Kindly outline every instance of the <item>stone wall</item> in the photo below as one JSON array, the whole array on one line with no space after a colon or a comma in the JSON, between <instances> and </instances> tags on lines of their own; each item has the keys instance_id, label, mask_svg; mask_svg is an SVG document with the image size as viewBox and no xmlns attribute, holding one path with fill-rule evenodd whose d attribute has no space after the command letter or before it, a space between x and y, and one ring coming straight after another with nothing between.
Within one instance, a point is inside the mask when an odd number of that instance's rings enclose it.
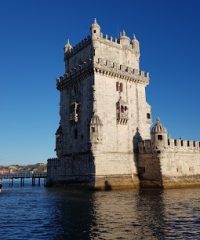
<instances>
[{"instance_id":1,"label":"stone wall","mask_svg":"<svg viewBox=\"0 0 200 240\"><path fill-rule=\"evenodd\" d=\"M195 185L200 185L200 151L199 142L195 141L180 140L168 139L168 145L164 149L156 151L155 149L153 150L151 146L151 141L149 140L144 141L139 144L139 168L141 180L145 186L158 185L165 187L175 187Z\"/></svg>"}]
</instances>

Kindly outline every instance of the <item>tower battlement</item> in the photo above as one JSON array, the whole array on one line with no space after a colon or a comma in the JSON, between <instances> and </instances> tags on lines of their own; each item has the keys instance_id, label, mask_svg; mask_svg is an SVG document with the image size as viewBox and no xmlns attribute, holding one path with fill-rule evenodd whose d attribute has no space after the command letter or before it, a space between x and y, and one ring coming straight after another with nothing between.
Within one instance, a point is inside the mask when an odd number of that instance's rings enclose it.
<instances>
[{"instance_id":1,"label":"tower battlement","mask_svg":"<svg viewBox=\"0 0 200 240\"><path fill-rule=\"evenodd\" d=\"M139 83L144 83L148 85L150 77L149 78L149 73L141 70L136 69L123 65L119 65L118 63L107 60L102 58L99 58L95 61L91 59L85 59L85 61L79 63L79 65L70 69L68 72L58 78L57 79L57 89L63 88L65 86L72 80L72 81L82 74L88 72L88 74L90 74L92 70L98 73L122 79ZM79 80L81 79L80 77Z\"/></svg>"},{"instance_id":2,"label":"tower battlement","mask_svg":"<svg viewBox=\"0 0 200 240\"><path fill-rule=\"evenodd\" d=\"M64 50L64 60L66 60L72 56L76 54L84 48L88 46L90 43L91 45L91 37L89 34L88 36L78 43L73 47L70 50L66 51L65 47Z\"/></svg>"},{"instance_id":3,"label":"tower battlement","mask_svg":"<svg viewBox=\"0 0 200 240\"><path fill-rule=\"evenodd\" d=\"M103 58L108 60L112 62L116 62L120 65L124 65L134 69L139 69L140 49L139 42L134 35L132 41L126 34L124 30L121 34L119 38L118 38L108 37L107 33L105 36L100 30L102 30L96 21L91 25L91 34L83 40L81 41L73 47L68 41L64 48L65 73L81 64L84 61L90 58L94 59Z\"/></svg>"}]
</instances>

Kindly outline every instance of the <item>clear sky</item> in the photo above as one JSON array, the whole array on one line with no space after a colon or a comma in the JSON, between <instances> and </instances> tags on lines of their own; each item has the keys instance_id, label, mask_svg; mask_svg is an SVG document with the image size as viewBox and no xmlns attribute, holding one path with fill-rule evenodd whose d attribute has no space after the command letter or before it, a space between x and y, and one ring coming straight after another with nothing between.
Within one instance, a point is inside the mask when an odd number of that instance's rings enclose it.
<instances>
[{"instance_id":1,"label":"clear sky","mask_svg":"<svg viewBox=\"0 0 200 240\"><path fill-rule=\"evenodd\" d=\"M167 128L171 137L178 138L200 140L200 113L199 109L200 97L199 91L200 85L200 1L196 0L109 0L88 1L78 0L71 1L63 0L0 0L0 116L0 164L24 164L40 162L46 162L47 158L54 157L55 134L59 121L59 93L56 89L56 78L63 74L64 67L63 58L63 47L69 37L72 46L89 34L90 25L95 17L101 26L103 33L115 37L119 37L119 32L124 29L131 38L134 32L141 43L141 69L150 72L151 80L150 85L147 89L147 98L152 107L153 120L158 116Z\"/></svg>"}]
</instances>

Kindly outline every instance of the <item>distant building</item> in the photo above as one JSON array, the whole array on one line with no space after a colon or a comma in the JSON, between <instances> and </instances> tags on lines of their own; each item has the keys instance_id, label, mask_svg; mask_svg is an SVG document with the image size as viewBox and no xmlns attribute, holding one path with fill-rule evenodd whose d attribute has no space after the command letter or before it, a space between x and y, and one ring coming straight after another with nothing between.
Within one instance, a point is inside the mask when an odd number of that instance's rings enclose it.
<instances>
[{"instance_id":1,"label":"distant building","mask_svg":"<svg viewBox=\"0 0 200 240\"><path fill-rule=\"evenodd\" d=\"M9 174L10 172L11 171L7 168L0 168L0 174Z\"/></svg>"},{"instance_id":2,"label":"distant building","mask_svg":"<svg viewBox=\"0 0 200 240\"><path fill-rule=\"evenodd\" d=\"M198 176L200 172L200 147L198 142L168 139L167 132L158 119L155 126L151 129L152 122L151 107L147 102L145 89L149 82L149 73L140 70L140 47L139 42L135 36L131 40L123 30L117 40L102 34L100 26L95 20L91 27L91 32L89 36L73 47L67 42L64 49L65 73L57 81L57 88L60 92L60 124L56 132L56 148L57 158L48 160L47 171L49 184L73 183L87 185L96 189L136 187L141 186L171 186L184 183L185 185L200 183Z\"/></svg>"}]
</instances>

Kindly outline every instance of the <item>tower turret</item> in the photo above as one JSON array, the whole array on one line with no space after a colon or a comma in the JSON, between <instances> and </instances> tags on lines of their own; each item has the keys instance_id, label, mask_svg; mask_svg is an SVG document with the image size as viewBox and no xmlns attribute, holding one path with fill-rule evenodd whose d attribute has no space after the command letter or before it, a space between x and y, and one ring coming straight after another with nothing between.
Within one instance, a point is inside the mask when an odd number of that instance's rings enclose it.
<instances>
[{"instance_id":1,"label":"tower turret","mask_svg":"<svg viewBox=\"0 0 200 240\"><path fill-rule=\"evenodd\" d=\"M130 38L128 36L127 37L125 32L124 29L120 37L120 44L122 44L122 46L128 46L129 48L130 44Z\"/></svg>"},{"instance_id":2,"label":"tower turret","mask_svg":"<svg viewBox=\"0 0 200 240\"><path fill-rule=\"evenodd\" d=\"M135 33L133 37L132 44L133 48L138 62L139 62L140 54L140 45L138 40L135 35Z\"/></svg>"},{"instance_id":3,"label":"tower turret","mask_svg":"<svg viewBox=\"0 0 200 240\"><path fill-rule=\"evenodd\" d=\"M160 150L166 147L167 146L168 136L166 128L162 125L159 118L157 118L156 123L152 128L151 131L151 137L152 145L154 150Z\"/></svg>"},{"instance_id":4,"label":"tower turret","mask_svg":"<svg viewBox=\"0 0 200 240\"><path fill-rule=\"evenodd\" d=\"M93 23L92 24L90 28L91 32L91 34L92 38L99 37L100 37L101 32L101 28L99 24L97 22L96 18L95 18Z\"/></svg>"},{"instance_id":5,"label":"tower turret","mask_svg":"<svg viewBox=\"0 0 200 240\"><path fill-rule=\"evenodd\" d=\"M64 47L64 56L65 68L65 72L69 71L68 70L69 60L68 62L68 57L67 57L72 50L73 48L69 41L69 40L68 38L67 42Z\"/></svg>"},{"instance_id":6,"label":"tower turret","mask_svg":"<svg viewBox=\"0 0 200 240\"><path fill-rule=\"evenodd\" d=\"M72 49L72 47L69 41L69 38L66 44L65 43L64 52L66 53L71 51Z\"/></svg>"}]
</instances>

